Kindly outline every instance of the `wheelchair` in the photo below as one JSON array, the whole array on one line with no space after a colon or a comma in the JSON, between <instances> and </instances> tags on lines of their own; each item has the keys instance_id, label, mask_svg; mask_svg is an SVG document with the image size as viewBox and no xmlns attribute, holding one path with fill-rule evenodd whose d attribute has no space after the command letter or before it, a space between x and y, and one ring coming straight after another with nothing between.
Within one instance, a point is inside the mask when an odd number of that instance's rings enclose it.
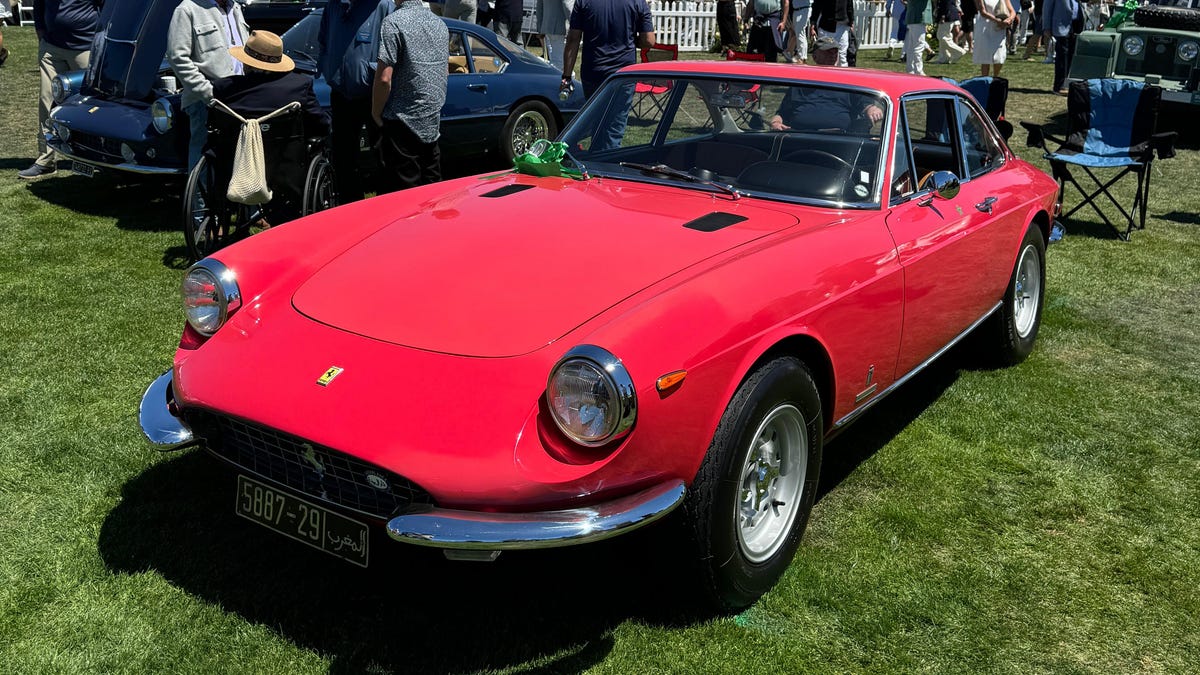
<instances>
[{"instance_id":1,"label":"wheelchair","mask_svg":"<svg viewBox=\"0 0 1200 675\"><path fill-rule=\"evenodd\" d=\"M183 228L189 256L193 262L210 255L224 246L254 234L269 224L275 225L336 206L337 199L326 137L314 137L305 133L302 113L298 110L264 122L261 126L267 181L273 193L272 201L255 207L227 200L226 191L232 175L234 154L241 127L241 122L214 106L209 112L209 136L203 156L188 175L183 202Z\"/></svg>"}]
</instances>

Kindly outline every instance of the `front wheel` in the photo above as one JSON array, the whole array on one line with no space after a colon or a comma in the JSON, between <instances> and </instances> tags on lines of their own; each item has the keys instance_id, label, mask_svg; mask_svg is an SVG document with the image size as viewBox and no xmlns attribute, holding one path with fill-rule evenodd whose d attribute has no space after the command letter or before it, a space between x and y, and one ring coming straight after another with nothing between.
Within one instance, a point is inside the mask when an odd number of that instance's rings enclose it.
<instances>
[{"instance_id":1,"label":"front wheel","mask_svg":"<svg viewBox=\"0 0 1200 675\"><path fill-rule=\"evenodd\" d=\"M739 609L752 603L776 583L794 556L814 503L822 457L823 427L820 398L810 369L798 359L780 356L760 367L741 385L723 415L703 463L682 507L684 522L702 589L712 605L723 610Z\"/></svg>"},{"instance_id":2,"label":"front wheel","mask_svg":"<svg viewBox=\"0 0 1200 675\"><path fill-rule=\"evenodd\" d=\"M537 140L542 139L553 140L557 135L557 127L554 115L546 104L539 101L527 101L514 108L506 120L500 137L501 151L506 161L510 163L518 156L528 151Z\"/></svg>"},{"instance_id":3,"label":"front wheel","mask_svg":"<svg viewBox=\"0 0 1200 675\"><path fill-rule=\"evenodd\" d=\"M1031 352L1039 330L1044 296L1045 264L1045 242L1037 225L1031 223L1025 233L1001 307L992 324L992 332L995 342L995 354L1001 365L1012 365L1023 361Z\"/></svg>"}]
</instances>

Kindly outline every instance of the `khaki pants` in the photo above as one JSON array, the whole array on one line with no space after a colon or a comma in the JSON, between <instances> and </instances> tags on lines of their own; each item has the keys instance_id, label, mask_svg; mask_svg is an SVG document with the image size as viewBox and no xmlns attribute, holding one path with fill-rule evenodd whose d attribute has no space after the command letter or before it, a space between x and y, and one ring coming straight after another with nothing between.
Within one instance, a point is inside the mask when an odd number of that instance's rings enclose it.
<instances>
[{"instance_id":1,"label":"khaki pants","mask_svg":"<svg viewBox=\"0 0 1200 675\"><path fill-rule=\"evenodd\" d=\"M40 65L39 131L38 135L39 155L35 163L46 168L54 165L54 152L48 148L44 137L51 109L54 104L51 89L51 82L58 74L88 68L90 52L64 49L53 45L43 40L39 43Z\"/></svg>"}]
</instances>

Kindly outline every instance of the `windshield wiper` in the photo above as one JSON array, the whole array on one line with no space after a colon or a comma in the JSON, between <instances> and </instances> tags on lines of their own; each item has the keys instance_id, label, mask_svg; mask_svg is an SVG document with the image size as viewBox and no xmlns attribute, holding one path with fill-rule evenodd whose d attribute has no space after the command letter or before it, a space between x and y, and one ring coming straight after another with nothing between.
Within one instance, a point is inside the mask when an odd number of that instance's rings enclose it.
<instances>
[{"instance_id":1,"label":"windshield wiper","mask_svg":"<svg viewBox=\"0 0 1200 675\"><path fill-rule=\"evenodd\" d=\"M679 179L694 183L702 184L713 187L730 195L735 201L742 197L740 192L730 185L701 178L684 171L679 170L661 163L652 165L632 162L619 162L619 166L635 169L647 173L657 174Z\"/></svg>"}]
</instances>

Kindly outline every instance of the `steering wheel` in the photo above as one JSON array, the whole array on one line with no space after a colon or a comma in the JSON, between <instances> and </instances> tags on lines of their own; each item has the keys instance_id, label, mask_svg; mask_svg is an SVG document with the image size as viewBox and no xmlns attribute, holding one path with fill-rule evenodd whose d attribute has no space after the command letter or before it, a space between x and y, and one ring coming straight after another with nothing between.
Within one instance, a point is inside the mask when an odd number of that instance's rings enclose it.
<instances>
[{"instance_id":1,"label":"steering wheel","mask_svg":"<svg viewBox=\"0 0 1200 675\"><path fill-rule=\"evenodd\" d=\"M846 160L827 151L807 148L793 151L782 159L787 162L803 163L840 170L852 170L853 166Z\"/></svg>"}]
</instances>

